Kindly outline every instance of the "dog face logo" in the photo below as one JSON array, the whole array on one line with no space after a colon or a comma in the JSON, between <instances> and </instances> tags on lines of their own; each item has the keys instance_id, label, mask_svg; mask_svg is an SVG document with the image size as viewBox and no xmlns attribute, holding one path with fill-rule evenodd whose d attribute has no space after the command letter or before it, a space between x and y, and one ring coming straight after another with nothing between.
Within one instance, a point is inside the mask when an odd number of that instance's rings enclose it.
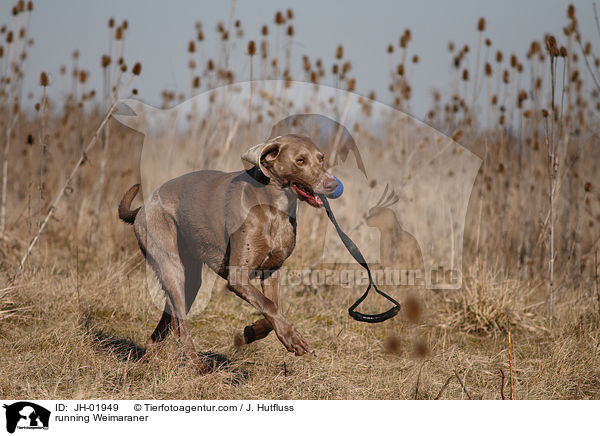
<instances>
[{"instance_id":1,"label":"dog face logo","mask_svg":"<svg viewBox=\"0 0 600 436\"><path fill-rule=\"evenodd\" d=\"M16 429L48 429L51 412L43 407L31 402L21 401L23 402L17 402L10 405L4 405L6 417L6 428L9 433L14 433Z\"/></svg>"},{"instance_id":2,"label":"dog face logo","mask_svg":"<svg viewBox=\"0 0 600 436\"><path fill-rule=\"evenodd\" d=\"M344 183L344 195L331 203L332 208L362 252L369 264L396 270L401 275L408 271L416 272L417 278L412 283L421 288L458 289L462 286L462 248L467 209L473 186L482 160L448 136L396 109L345 91L309 83L265 80L230 85L208 91L169 109L158 109L134 100L123 100L113 117L121 123L145 135L140 164L141 184L145 200L166 181L193 171L202 170L238 171L249 165L239 159L251 146L281 135L296 134L308 136L326 156L326 168ZM311 267L320 263L356 266L344 249L327 221L313 214L299 210L295 255L297 263ZM203 272L202 286L192 311L205 308L217 277L206 268ZM155 283L156 295L163 295Z\"/></svg>"}]
</instances>

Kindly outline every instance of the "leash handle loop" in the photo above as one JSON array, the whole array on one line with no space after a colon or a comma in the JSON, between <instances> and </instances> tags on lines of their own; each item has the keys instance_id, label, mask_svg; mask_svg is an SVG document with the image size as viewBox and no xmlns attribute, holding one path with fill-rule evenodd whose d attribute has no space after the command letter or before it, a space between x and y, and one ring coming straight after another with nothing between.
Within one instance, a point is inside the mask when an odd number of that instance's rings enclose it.
<instances>
[{"instance_id":1,"label":"leash handle loop","mask_svg":"<svg viewBox=\"0 0 600 436\"><path fill-rule=\"evenodd\" d=\"M334 226L340 238L347 249L354 258L362 267L366 269L368 274L369 284L367 288L363 294L348 310L349 315L354 319L360 322L373 323L377 323L382 322L395 316L399 313L401 306L396 300L384 292L378 289L372 277L371 271L364 257L356 245L345 233L340 227L337 222L326 197L319 194L327 214L330 220ZM377 314L365 314L354 310L364 301L372 287L381 295L391 302L394 306L385 312Z\"/></svg>"}]
</instances>

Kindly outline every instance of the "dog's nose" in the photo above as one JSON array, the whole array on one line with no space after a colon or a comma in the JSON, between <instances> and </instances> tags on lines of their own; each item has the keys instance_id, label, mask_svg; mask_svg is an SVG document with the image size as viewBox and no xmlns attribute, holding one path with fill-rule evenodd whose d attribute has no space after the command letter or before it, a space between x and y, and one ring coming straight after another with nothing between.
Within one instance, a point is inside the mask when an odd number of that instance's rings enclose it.
<instances>
[{"instance_id":1,"label":"dog's nose","mask_svg":"<svg viewBox=\"0 0 600 436\"><path fill-rule=\"evenodd\" d=\"M335 191L338 186L338 181L334 178L329 178L325 180L323 184L324 189L328 192L332 192Z\"/></svg>"},{"instance_id":2,"label":"dog's nose","mask_svg":"<svg viewBox=\"0 0 600 436\"><path fill-rule=\"evenodd\" d=\"M334 175L332 179L327 179L324 183L324 187L327 192L329 192L325 195L329 198L334 199L338 198L342 195L344 188L342 182L336 177Z\"/></svg>"}]
</instances>

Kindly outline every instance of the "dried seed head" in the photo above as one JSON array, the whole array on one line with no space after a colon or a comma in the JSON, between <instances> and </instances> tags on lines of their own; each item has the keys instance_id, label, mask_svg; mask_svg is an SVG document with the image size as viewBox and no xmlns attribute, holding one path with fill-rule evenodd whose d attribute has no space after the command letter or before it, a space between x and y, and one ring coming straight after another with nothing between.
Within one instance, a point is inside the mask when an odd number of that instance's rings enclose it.
<instances>
[{"instance_id":1,"label":"dried seed head","mask_svg":"<svg viewBox=\"0 0 600 436\"><path fill-rule=\"evenodd\" d=\"M80 83L85 84L87 81L88 76L88 72L80 69L79 76Z\"/></svg>"},{"instance_id":2,"label":"dried seed head","mask_svg":"<svg viewBox=\"0 0 600 436\"><path fill-rule=\"evenodd\" d=\"M414 347L413 352L415 357L422 358L426 357L429 353L429 348L427 344L424 340L420 339L414 345Z\"/></svg>"},{"instance_id":3,"label":"dried seed head","mask_svg":"<svg viewBox=\"0 0 600 436\"><path fill-rule=\"evenodd\" d=\"M123 38L123 30L120 26L116 28L115 33L115 40L119 41L120 40Z\"/></svg>"},{"instance_id":4,"label":"dried seed head","mask_svg":"<svg viewBox=\"0 0 600 436\"><path fill-rule=\"evenodd\" d=\"M237 19L234 24L235 28L240 28L241 26L241 21L238 19Z\"/></svg>"},{"instance_id":5,"label":"dried seed head","mask_svg":"<svg viewBox=\"0 0 600 436\"><path fill-rule=\"evenodd\" d=\"M289 25L287 29L287 35L291 37L295 36L294 35L294 29L293 25Z\"/></svg>"},{"instance_id":6,"label":"dried seed head","mask_svg":"<svg viewBox=\"0 0 600 436\"><path fill-rule=\"evenodd\" d=\"M405 71L404 66L403 64L398 64L397 69L397 74L401 76L403 76Z\"/></svg>"},{"instance_id":7,"label":"dried seed head","mask_svg":"<svg viewBox=\"0 0 600 436\"><path fill-rule=\"evenodd\" d=\"M585 182L584 188L585 192L590 192L592 190L592 186L590 182L588 181L589 182Z\"/></svg>"},{"instance_id":8,"label":"dried seed head","mask_svg":"<svg viewBox=\"0 0 600 436\"><path fill-rule=\"evenodd\" d=\"M501 51L497 51L496 56L496 61L497 63L501 63L503 60L503 55Z\"/></svg>"},{"instance_id":9,"label":"dried seed head","mask_svg":"<svg viewBox=\"0 0 600 436\"><path fill-rule=\"evenodd\" d=\"M585 43L584 50L584 54L586 55L590 55L591 53L591 44L589 41Z\"/></svg>"},{"instance_id":10,"label":"dried seed head","mask_svg":"<svg viewBox=\"0 0 600 436\"><path fill-rule=\"evenodd\" d=\"M448 51L452 53L455 49L455 46L453 42L449 42L448 45Z\"/></svg>"},{"instance_id":11,"label":"dried seed head","mask_svg":"<svg viewBox=\"0 0 600 436\"><path fill-rule=\"evenodd\" d=\"M510 82L510 75L509 71L505 69L503 72L503 81L506 85L507 84Z\"/></svg>"},{"instance_id":12,"label":"dried seed head","mask_svg":"<svg viewBox=\"0 0 600 436\"><path fill-rule=\"evenodd\" d=\"M256 46L255 42L256 41L250 40L248 44L248 55L253 56L256 54Z\"/></svg>"},{"instance_id":13,"label":"dried seed head","mask_svg":"<svg viewBox=\"0 0 600 436\"><path fill-rule=\"evenodd\" d=\"M486 25L485 17L484 19L483 17L479 19L477 29L480 33L481 32L485 31Z\"/></svg>"},{"instance_id":14,"label":"dried seed head","mask_svg":"<svg viewBox=\"0 0 600 436\"><path fill-rule=\"evenodd\" d=\"M468 69L464 69L462 73L462 80L464 81L468 81L469 79L469 73Z\"/></svg>"},{"instance_id":15,"label":"dried seed head","mask_svg":"<svg viewBox=\"0 0 600 436\"><path fill-rule=\"evenodd\" d=\"M127 30L128 28L128 21L126 20L124 20L121 25L121 26L123 30Z\"/></svg>"},{"instance_id":16,"label":"dried seed head","mask_svg":"<svg viewBox=\"0 0 600 436\"><path fill-rule=\"evenodd\" d=\"M197 39L200 43L201 42L204 40L204 34L202 30L199 30L197 33Z\"/></svg>"},{"instance_id":17,"label":"dried seed head","mask_svg":"<svg viewBox=\"0 0 600 436\"><path fill-rule=\"evenodd\" d=\"M545 40L548 53L551 57L558 57L560 53L559 50L555 37L551 35L546 35Z\"/></svg>"},{"instance_id":18,"label":"dried seed head","mask_svg":"<svg viewBox=\"0 0 600 436\"><path fill-rule=\"evenodd\" d=\"M560 57L564 58L568 57L568 53L566 48L565 46L561 46L560 49Z\"/></svg>"},{"instance_id":19,"label":"dried seed head","mask_svg":"<svg viewBox=\"0 0 600 436\"><path fill-rule=\"evenodd\" d=\"M132 94L134 95L138 95L138 91L139 92L137 88L133 88L132 90Z\"/></svg>"},{"instance_id":20,"label":"dried seed head","mask_svg":"<svg viewBox=\"0 0 600 436\"><path fill-rule=\"evenodd\" d=\"M418 64L419 59L418 55L413 55L412 60L412 62L416 64L417 62Z\"/></svg>"},{"instance_id":21,"label":"dried seed head","mask_svg":"<svg viewBox=\"0 0 600 436\"><path fill-rule=\"evenodd\" d=\"M40 85L43 87L47 87L49 84L49 78L46 72L44 71L42 71L40 75Z\"/></svg>"},{"instance_id":22,"label":"dried seed head","mask_svg":"<svg viewBox=\"0 0 600 436\"><path fill-rule=\"evenodd\" d=\"M276 25L282 25L285 23L285 19L283 15L280 11L277 11L276 15L275 13L275 20L274 20Z\"/></svg>"},{"instance_id":23,"label":"dried seed head","mask_svg":"<svg viewBox=\"0 0 600 436\"><path fill-rule=\"evenodd\" d=\"M399 46L404 49L405 48L407 47L408 43L408 39L407 39L405 34L401 36L399 42Z\"/></svg>"},{"instance_id":24,"label":"dried seed head","mask_svg":"<svg viewBox=\"0 0 600 436\"><path fill-rule=\"evenodd\" d=\"M209 59L207 63L207 67L208 71L213 71L214 69L214 61L211 59Z\"/></svg>"},{"instance_id":25,"label":"dried seed head","mask_svg":"<svg viewBox=\"0 0 600 436\"><path fill-rule=\"evenodd\" d=\"M385 339L383 344L384 350L388 353L397 354L401 354L401 341L399 337L395 336L390 336Z\"/></svg>"},{"instance_id":26,"label":"dried seed head","mask_svg":"<svg viewBox=\"0 0 600 436\"><path fill-rule=\"evenodd\" d=\"M421 315L421 305L416 297L410 296L404 301L405 312L408 319L413 322L419 322Z\"/></svg>"},{"instance_id":27,"label":"dried seed head","mask_svg":"<svg viewBox=\"0 0 600 436\"><path fill-rule=\"evenodd\" d=\"M337 75L339 71L339 69L338 64L334 64L332 67L332 73L333 75Z\"/></svg>"},{"instance_id":28,"label":"dried seed head","mask_svg":"<svg viewBox=\"0 0 600 436\"><path fill-rule=\"evenodd\" d=\"M518 63L518 60L516 56L517 55L511 54L510 60L510 64L512 68L516 68Z\"/></svg>"},{"instance_id":29,"label":"dried seed head","mask_svg":"<svg viewBox=\"0 0 600 436\"><path fill-rule=\"evenodd\" d=\"M224 41L228 41L229 37L229 33L228 31L224 31L223 33L222 31L222 40Z\"/></svg>"},{"instance_id":30,"label":"dried seed head","mask_svg":"<svg viewBox=\"0 0 600 436\"><path fill-rule=\"evenodd\" d=\"M490 38L486 38L485 41L485 45L488 47L490 47L492 43L491 39Z\"/></svg>"},{"instance_id":31,"label":"dried seed head","mask_svg":"<svg viewBox=\"0 0 600 436\"><path fill-rule=\"evenodd\" d=\"M137 62L134 65L133 69L132 67L132 73L137 76L139 76L141 73L142 67L141 63Z\"/></svg>"},{"instance_id":32,"label":"dried seed head","mask_svg":"<svg viewBox=\"0 0 600 436\"><path fill-rule=\"evenodd\" d=\"M73 51L72 56L74 60L80 59L79 58L79 54L80 56L79 49L78 51L77 49Z\"/></svg>"},{"instance_id":33,"label":"dried seed head","mask_svg":"<svg viewBox=\"0 0 600 436\"><path fill-rule=\"evenodd\" d=\"M192 40L190 40L188 44L188 52L190 53L194 53L196 51L195 42Z\"/></svg>"},{"instance_id":34,"label":"dried seed head","mask_svg":"<svg viewBox=\"0 0 600 436\"><path fill-rule=\"evenodd\" d=\"M387 53L391 54L392 52L393 54L394 48L392 44L391 44L389 44L387 48Z\"/></svg>"},{"instance_id":35,"label":"dried seed head","mask_svg":"<svg viewBox=\"0 0 600 436\"><path fill-rule=\"evenodd\" d=\"M115 23L115 22L114 18L110 17L112 18L109 18L108 22L108 26L109 28L113 28Z\"/></svg>"},{"instance_id":36,"label":"dried seed head","mask_svg":"<svg viewBox=\"0 0 600 436\"><path fill-rule=\"evenodd\" d=\"M40 102L36 103L34 107L37 112L38 110L38 113L41 107L40 103L38 103Z\"/></svg>"},{"instance_id":37,"label":"dried seed head","mask_svg":"<svg viewBox=\"0 0 600 436\"><path fill-rule=\"evenodd\" d=\"M492 75L492 67L490 63L488 62L486 62L485 65L485 73L487 77L491 77Z\"/></svg>"},{"instance_id":38,"label":"dried seed head","mask_svg":"<svg viewBox=\"0 0 600 436\"><path fill-rule=\"evenodd\" d=\"M127 66L124 62L120 67L121 72L125 73L127 70Z\"/></svg>"},{"instance_id":39,"label":"dried seed head","mask_svg":"<svg viewBox=\"0 0 600 436\"><path fill-rule=\"evenodd\" d=\"M269 34L268 27L269 26L263 25L261 30L261 34L264 36L267 36Z\"/></svg>"},{"instance_id":40,"label":"dried seed head","mask_svg":"<svg viewBox=\"0 0 600 436\"><path fill-rule=\"evenodd\" d=\"M287 17L287 19L291 20L292 18L293 20L294 14L292 9L287 9L286 13Z\"/></svg>"},{"instance_id":41,"label":"dried seed head","mask_svg":"<svg viewBox=\"0 0 600 436\"><path fill-rule=\"evenodd\" d=\"M336 59L338 59L339 60L343 58L344 50L342 45L338 45L336 51L336 55L335 53Z\"/></svg>"},{"instance_id":42,"label":"dried seed head","mask_svg":"<svg viewBox=\"0 0 600 436\"><path fill-rule=\"evenodd\" d=\"M349 61L347 61L343 64L342 69L342 73L345 74L349 72L351 70L352 66L351 62Z\"/></svg>"},{"instance_id":43,"label":"dried seed head","mask_svg":"<svg viewBox=\"0 0 600 436\"><path fill-rule=\"evenodd\" d=\"M12 31L7 32L6 41L7 44L11 44L13 42L13 38L14 36Z\"/></svg>"},{"instance_id":44,"label":"dried seed head","mask_svg":"<svg viewBox=\"0 0 600 436\"><path fill-rule=\"evenodd\" d=\"M4 47L0 45L0 59L3 58L4 54Z\"/></svg>"},{"instance_id":45,"label":"dried seed head","mask_svg":"<svg viewBox=\"0 0 600 436\"><path fill-rule=\"evenodd\" d=\"M196 89L200 88L201 82L201 80L199 76L195 76L192 83L193 88Z\"/></svg>"},{"instance_id":46,"label":"dried seed head","mask_svg":"<svg viewBox=\"0 0 600 436\"><path fill-rule=\"evenodd\" d=\"M349 92L353 92L355 90L356 80L353 78L352 78L348 80L348 85L347 89Z\"/></svg>"},{"instance_id":47,"label":"dried seed head","mask_svg":"<svg viewBox=\"0 0 600 436\"><path fill-rule=\"evenodd\" d=\"M195 69L197 65L195 60L194 59L190 59L188 63L188 67L192 70L196 70Z\"/></svg>"},{"instance_id":48,"label":"dried seed head","mask_svg":"<svg viewBox=\"0 0 600 436\"><path fill-rule=\"evenodd\" d=\"M33 11L33 3L32 1L28 1L27 5L27 9L29 12Z\"/></svg>"},{"instance_id":49,"label":"dried seed head","mask_svg":"<svg viewBox=\"0 0 600 436\"><path fill-rule=\"evenodd\" d=\"M567 17L572 20L573 19L575 19L575 8L573 4L569 4L567 10Z\"/></svg>"},{"instance_id":50,"label":"dried seed head","mask_svg":"<svg viewBox=\"0 0 600 436\"><path fill-rule=\"evenodd\" d=\"M542 108L541 113L544 118L547 118L549 115L549 111L547 109L543 109Z\"/></svg>"}]
</instances>

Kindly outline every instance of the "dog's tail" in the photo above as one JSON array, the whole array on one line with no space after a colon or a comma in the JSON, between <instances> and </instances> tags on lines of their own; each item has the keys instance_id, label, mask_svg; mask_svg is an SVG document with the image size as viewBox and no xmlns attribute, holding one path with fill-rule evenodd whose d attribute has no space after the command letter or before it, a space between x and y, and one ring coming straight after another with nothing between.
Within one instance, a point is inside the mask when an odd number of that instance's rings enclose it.
<instances>
[{"instance_id":1,"label":"dog's tail","mask_svg":"<svg viewBox=\"0 0 600 436\"><path fill-rule=\"evenodd\" d=\"M140 207L133 210L129 209L134 198L137 194L141 185L135 184L126 192L121 201L118 208L118 214L120 219L129 224L133 224L136 216L140 209Z\"/></svg>"}]
</instances>

